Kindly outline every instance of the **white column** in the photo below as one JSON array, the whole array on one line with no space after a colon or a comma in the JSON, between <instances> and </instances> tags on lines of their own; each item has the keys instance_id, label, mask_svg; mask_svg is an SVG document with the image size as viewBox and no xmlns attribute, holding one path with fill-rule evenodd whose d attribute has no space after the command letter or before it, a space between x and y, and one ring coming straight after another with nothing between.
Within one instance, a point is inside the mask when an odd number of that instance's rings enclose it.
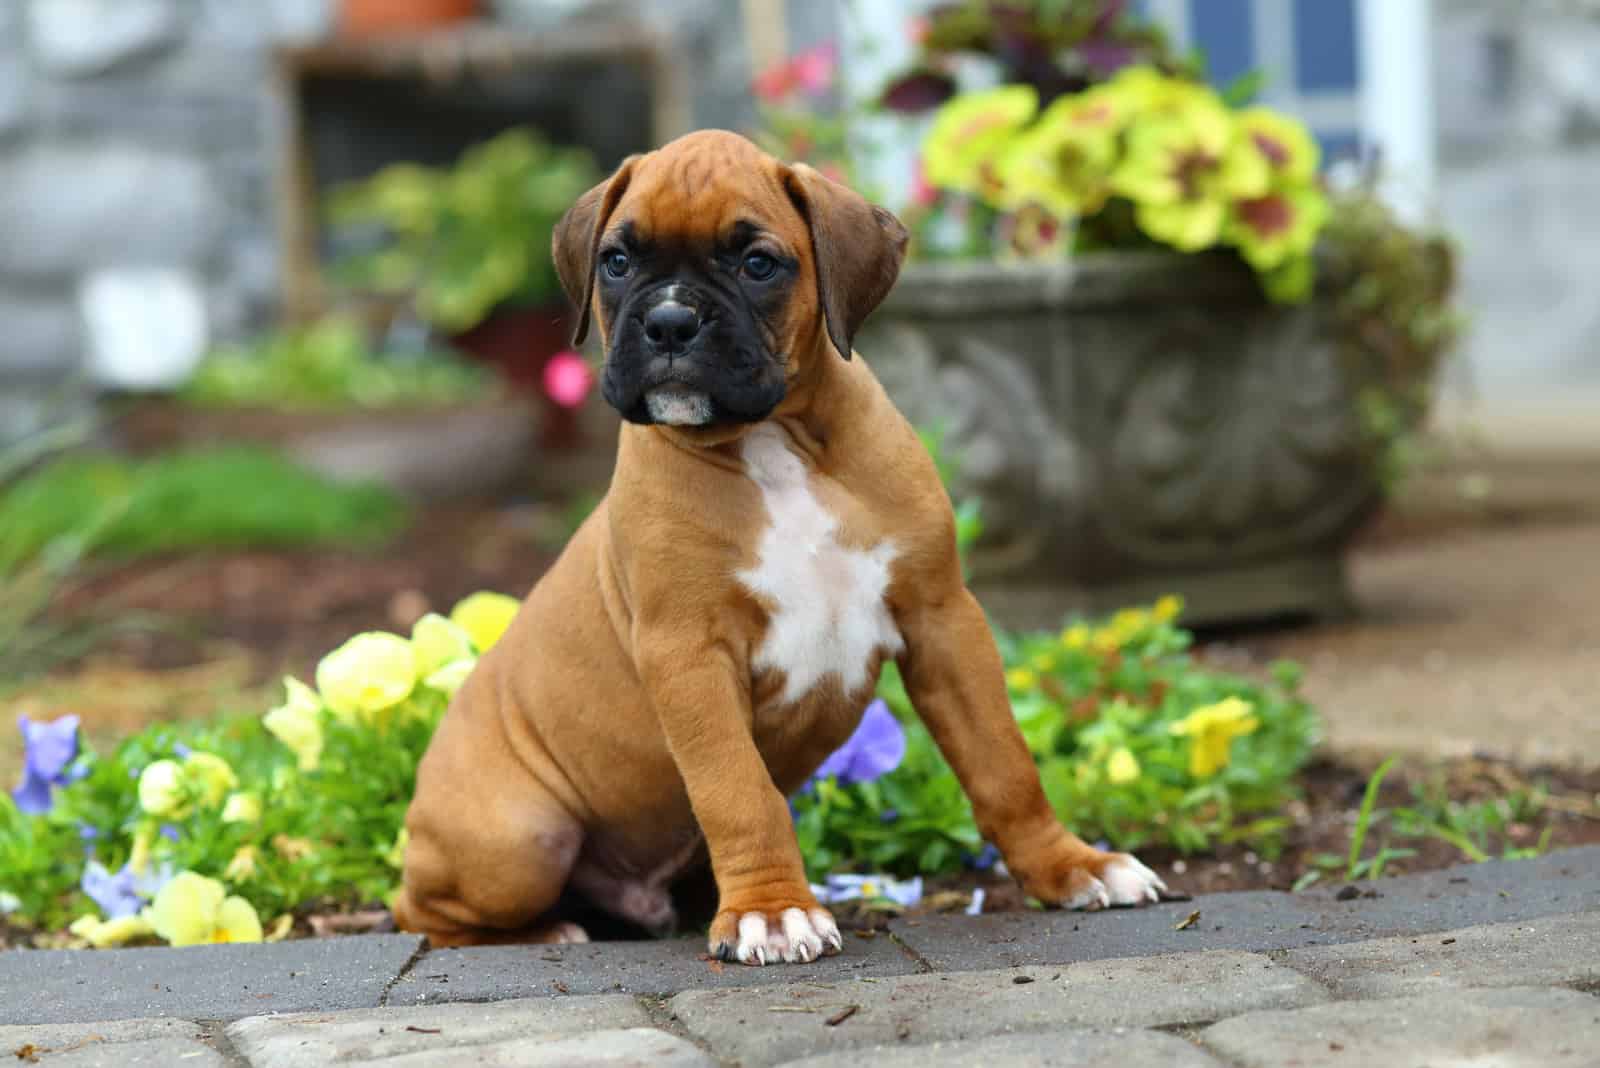
<instances>
[{"instance_id":1,"label":"white column","mask_svg":"<svg viewBox=\"0 0 1600 1068\"><path fill-rule=\"evenodd\" d=\"M844 0L841 6L840 61L847 106L858 107L876 100L891 76L907 69L917 53L908 31L911 20L931 7L938 0ZM852 129L863 191L877 197L892 210L905 205L919 145L927 123L908 116L888 115L856 119Z\"/></svg>"},{"instance_id":2,"label":"white column","mask_svg":"<svg viewBox=\"0 0 1600 1068\"><path fill-rule=\"evenodd\" d=\"M1385 193L1394 209L1405 219L1416 224L1425 221L1432 211L1436 173L1436 140L1432 95L1431 0L1358 0L1358 22L1364 144L1380 153L1385 181Z\"/></svg>"}]
</instances>

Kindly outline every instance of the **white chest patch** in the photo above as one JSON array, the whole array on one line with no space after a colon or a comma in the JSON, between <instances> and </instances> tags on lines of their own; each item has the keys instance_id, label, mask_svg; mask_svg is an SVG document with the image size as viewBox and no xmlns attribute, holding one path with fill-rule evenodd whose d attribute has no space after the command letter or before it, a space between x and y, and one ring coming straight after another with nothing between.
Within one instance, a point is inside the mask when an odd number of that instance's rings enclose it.
<instances>
[{"instance_id":1,"label":"white chest patch","mask_svg":"<svg viewBox=\"0 0 1600 1068\"><path fill-rule=\"evenodd\" d=\"M904 646L884 599L896 550L887 540L868 550L846 548L836 538L838 523L810 490L805 465L788 447L782 432L773 426L759 426L747 435L742 449L746 470L761 491L769 522L760 542L756 566L738 574L741 583L772 604L768 630L752 666L783 671L785 677L784 702L796 702L829 675L837 676L848 694L866 685L869 664L875 653L897 654Z\"/></svg>"}]
</instances>

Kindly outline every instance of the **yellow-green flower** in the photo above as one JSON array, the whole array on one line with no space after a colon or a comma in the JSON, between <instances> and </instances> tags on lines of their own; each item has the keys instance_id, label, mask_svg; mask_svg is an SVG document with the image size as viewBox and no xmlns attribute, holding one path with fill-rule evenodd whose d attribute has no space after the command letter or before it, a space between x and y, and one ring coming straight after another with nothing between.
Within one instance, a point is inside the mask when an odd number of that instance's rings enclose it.
<instances>
[{"instance_id":1,"label":"yellow-green flower","mask_svg":"<svg viewBox=\"0 0 1600 1068\"><path fill-rule=\"evenodd\" d=\"M417 678L425 679L448 664L475 656L472 638L464 628L436 613L427 613L413 627L411 641Z\"/></svg>"},{"instance_id":2,"label":"yellow-green flower","mask_svg":"<svg viewBox=\"0 0 1600 1068\"><path fill-rule=\"evenodd\" d=\"M169 759L153 761L141 773L138 785L138 795L141 808L149 815L159 817L180 817L187 812L187 795L184 771L177 762Z\"/></svg>"},{"instance_id":3,"label":"yellow-green flower","mask_svg":"<svg viewBox=\"0 0 1600 1068\"><path fill-rule=\"evenodd\" d=\"M286 696L284 703L270 710L262 719L263 726L296 756L299 768L303 771L313 771L318 768L324 740L320 717L323 702L314 690L292 677L284 677Z\"/></svg>"},{"instance_id":4,"label":"yellow-green flower","mask_svg":"<svg viewBox=\"0 0 1600 1068\"><path fill-rule=\"evenodd\" d=\"M190 784L197 799L207 807L214 807L222 803L230 791L238 786L238 780L231 766L223 759L213 754L202 752L193 752L183 760L182 770L183 778Z\"/></svg>"},{"instance_id":5,"label":"yellow-green flower","mask_svg":"<svg viewBox=\"0 0 1600 1068\"><path fill-rule=\"evenodd\" d=\"M1270 176L1264 156L1243 141L1226 107L1213 91L1192 86L1185 105L1168 117L1138 120L1128 133L1126 157L1111 178L1115 190L1135 202L1138 225L1147 234L1182 251L1195 252L1215 244L1222 235L1230 201L1259 196L1267 192Z\"/></svg>"},{"instance_id":6,"label":"yellow-green flower","mask_svg":"<svg viewBox=\"0 0 1600 1068\"><path fill-rule=\"evenodd\" d=\"M1019 667L1008 670L1006 674L1006 684L1012 691L1025 691L1033 689L1037 684L1037 677L1033 670L1026 668Z\"/></svg>"},{"instance_id":7,"label":"yellow-green flower","mask_svg":"<svg viewBox=\"0 0 1600 1068\"><path fill-rule=\"evenodd\" d=\"M1208 778L1227 766L1231 758L1230 747L1233 739L1253 733L1260 725L1250 702L1237 697L1229 697L1219 702L1199 708L1169 728L1172 734L1189 737L1191 742L1189 768L1190 774L1196 778Z\"/></svg>"},{"instance_id":8,"label":"yellow-green flower","mask_svg":"<svg viewBox=\"0 0 1600 1068\"><path fill-rule=\"evenodd\" d=\"M1056 655L1048 650L1036 654L1030 660L1031 666L1037 671L1043 673L1050 673L1055 671L1059 665Z\"/></svg>"},{"instance_id":9,"label":"yellow-green flower","mask_svg":"<svg viewBox=\"0 0 1600 1068\"><path fill-rule=\"evenodd\" d=\"M1226 240L1239 249L1244 258L1258 271L1269 272L1297 257L1306 257L1314 246L1329 215L1329 206L1325 195L1316 186L1309 185L1277 188L1257 197L1235 201L1231 207L1225 231Z\"/></svg>"},{"instance_id":10,"label":"yellow-green flower","mask_svg":"<svg viewBox=\"0 0 1600 1068\"><path fill-rule=\"evenodd\" d=\"M71 934L86 941L93 947L99 949L121 946L135 938L147 936L153 933L152 928L142 917L137 915L105 920L87 913L73 922L68 929Z\"/></svg>"},{"instance_id":11,"label":"yellow-green flower","mask_svg":"<svg viewBox=\"0 0 1600 1068\"><path fill-rule=\"evenodd\" d=\"M477 592L462 600L451 611L450 620L465 631L480 655L495 645L510 625L520 607L518 600L503 594L491 592Z\"/></svg>"},{"instance_id":12,"label":"yellow-green flower","mask_svg":"<svg viewBox=\"0 0 1600 1068\"><path fill-rule=\"evenodd\" d=\"M1131 608L1118 611L1106 625L1096 630L1090 638L1090 644L1095 651L1105 655L1117 652L1140 635L1150 623L1150 615L1144 609Z\"/></svg>"},{"instance_id":13,"label":"yellow-green flower","mask_svg":"<svg viewBox=\"0 0 1600 1068\"><path fill-rule=\"evenodd\" d=\"M141 915L155 933L174 946L234 942L259 942L263 940L263 932L256 910L241 897L227 895L222 883L187 870L166 883Z\"/></svg>"},{"instance_id":14,"label":"yellow-green flower","mask_svg":"<svg viewBox=\"0 0 1600 1068\"><path fill-rule=\"evenodd\" d=\"M1069 650L1078 651L1085 650L1090 647L1092 636L1091 628L1087 624L1081 623L1074 623L1063 630L1060 637L1061 644Z\"/></svg>"},{"instance_id":15,"label":"yellow-green flower","mask_svg":"<svg viewBox=\"0 0 1600 1068\"><path fill-rule=\"evenodd\" d=\"M224 806L221 819L225 823L255 823L261 819L262 805L258 794L247 792L236 792L229 796Z\"/></svg>"},{"instance_id":16,"label":"yellow-green flower","mask_svg":"<svg viewBox=\"0 0 1600 1068\"><path fill-rule=\"evenodd\" d=\"M1038 107L1037 93L1029 86L1012 85L981 92L958 94L940 109L923 144L923 166L927 181L937 188L975 194L998 205L1006 199L1000 162L1012 138L1034 117Z\"/></svg>"},{"instance_id":17,"label":"yellow-green flower","mask_svg":"<svg viewBox=\"0 0 1600 1068\"><path fill-rule=\"evenodd\" d=\"M402 826L397 833L395 841L389 850L384 854L383 859L389 866L397 870L402 870L404 866L405 851L409 841L409 835L408 828Z\"/></svg>"},{"instance_id":18,"label":"yellow-green flower","mask_svg":"<svg viewBox=\"0 0 1600 1068\"><path fill-rule=\"evenodd\" d=\"M1183 597L1171 594L1160 597L1155 603L1151 612L1151 617L1157 622L1165 623L1175 621L1181 614L1184 607Z\"/></svg>"},{"instance_id":19,"label":"yellow-green flower","mask_svg":"<svg viewBox=\"0 0 1600 1068\"><path fill-rule=\"evenodd\" d=\"M1118 137L1126 117L1123 98L1102 88L1058 99L1045 110L1037 123L1013 140L1000 161L1000 170L1007 207L1033 202L1056 215L1068 218L1095 213L1103 206L1110 193L1109 178L1118 157Z\"/></svg>"},{"instance_id":20,"label":"yellow-green flower","mask_svg":"<svg viewBox=\"0 0 1600 1068\"><path fill-rule=\"evenodd\" d=\"M1113 752L1107 762L1107 780L1114 785L1125 785L1137 781L1141 774L1141 765L1128 747L1120 747Z\"/></svg>"},{"instance_id":21,"label":"yellow-green flower","mask_svg":"<svg viewBox=\"0 0 1600 1068\"><path fill-rule=\"evenodd\" d=\"M245 845L237 849L222 873L230 882L241 883L253 878L257 871L259 855L257 847L253 845Z\"/></svg>"},{"instance_id":22,"label":"yellow-green flower","mask_svg":"<svg viewBox=\"0 0 1600 1068\"><path fill-rule=\"evenodd\" d=\"M1321 155L1319 145L1303 124L1268 108L1256 107L1238 113L1235 120L1245 141L1265 159L1274 182L1301 185L1311 183L1317 175Z\"/></svg>"},{"instance_id":23,"label":"yellow-green flower","mask_svg":"<svg viewBox=\"0 0 1600 1068\"><path fill-rule=\"evenodd\" d=\"M129 870L136 874L144 874L149 864L152 844L156 832L152 825L145 823L135 832L128 863Z\"/></svg>"},{"instance_id":24,"label":"yellow-green flower","mask_svg":"<svg viewBox=\"0 0 1600 1068\"><path fill-rule=\"evenodd\" d=\"M369 632L357 635L323 658L316 670L317 688L331 712L343 722L375 722L379 714L398 704L410 695L416 681L415 663L411 643L396 635L382 632Z\"/></svg>"},{"instance_id":25,"label":"yellow-green flower","mask_svg":"<svg viewBox=\"0 0 1600 1068\"><path fill-rule=\"evenodd\" d=\"M476 658L466 658L448 664L429 674L423 681L426 686L443 694L447 697L453 698L476 666Z\"/></svg>"}]
</instances>

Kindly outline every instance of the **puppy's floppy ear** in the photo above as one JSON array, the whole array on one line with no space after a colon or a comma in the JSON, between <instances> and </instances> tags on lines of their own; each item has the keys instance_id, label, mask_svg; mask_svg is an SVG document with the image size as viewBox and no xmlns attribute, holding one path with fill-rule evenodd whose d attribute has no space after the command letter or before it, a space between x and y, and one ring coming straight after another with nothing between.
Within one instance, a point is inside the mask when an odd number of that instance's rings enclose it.
<instances>
[{"instance_id":1,"label":"puppy's floppy ear","mask_svg":"<svg viewBox=\"0 0 1600 1068\"><path fill-rule=\"evenodd\" d=\"M606 222L629 185L634 167L641 156L635 155L625 159L612 176L582 195L557 223L552 236L553 260L564 290L579 313L572 345L581 347L588 333L598 244Z\"/></svg>"},{"instance_id":2,"label":"puppy's floppy ear","mask_svg":"<svg viewBox=\"0 0 1600 1068\"><path fill-rule=\"evenodd\" d=\"M892 213L872 205L848 187L832 181L804 163L783 170L784 187L808 225L812 241L819 296L830 340L843 359L850 360L852 340L864 320L885 298L898 277L908 241L908 231Z\"/></svg>"}]
</instances>

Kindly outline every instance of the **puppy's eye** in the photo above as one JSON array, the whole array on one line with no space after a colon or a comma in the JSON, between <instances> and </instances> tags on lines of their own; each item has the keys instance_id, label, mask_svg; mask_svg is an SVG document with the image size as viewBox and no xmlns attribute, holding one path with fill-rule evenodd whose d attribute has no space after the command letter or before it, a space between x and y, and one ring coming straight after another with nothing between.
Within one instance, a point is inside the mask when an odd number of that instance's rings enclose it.
<instances>
[{"instance_id":1,"label":"puppy's eye","mask_svg":"<svg viewBox=\"0 0 1600 1068\"><path fill-rule=\"evenodd\" d=\"M631 262L629 256L620 250L609 253L605 258L604 262L606 271L611 277L620 279L626 276L631 267Z\"/></svg>"},{"instance_id":2,"label":"puppy's eye","mask_svg":"<svg viewBox=\"0 0 1600 1068\"><path fill-rule=\"evenodd\" d=\"M743 262L743 272L749 278L755 281L762 281L770 279L777 270L777 263L775 259L767 254L756 252L746 256Z\"/></svg>"}]
</instances>

